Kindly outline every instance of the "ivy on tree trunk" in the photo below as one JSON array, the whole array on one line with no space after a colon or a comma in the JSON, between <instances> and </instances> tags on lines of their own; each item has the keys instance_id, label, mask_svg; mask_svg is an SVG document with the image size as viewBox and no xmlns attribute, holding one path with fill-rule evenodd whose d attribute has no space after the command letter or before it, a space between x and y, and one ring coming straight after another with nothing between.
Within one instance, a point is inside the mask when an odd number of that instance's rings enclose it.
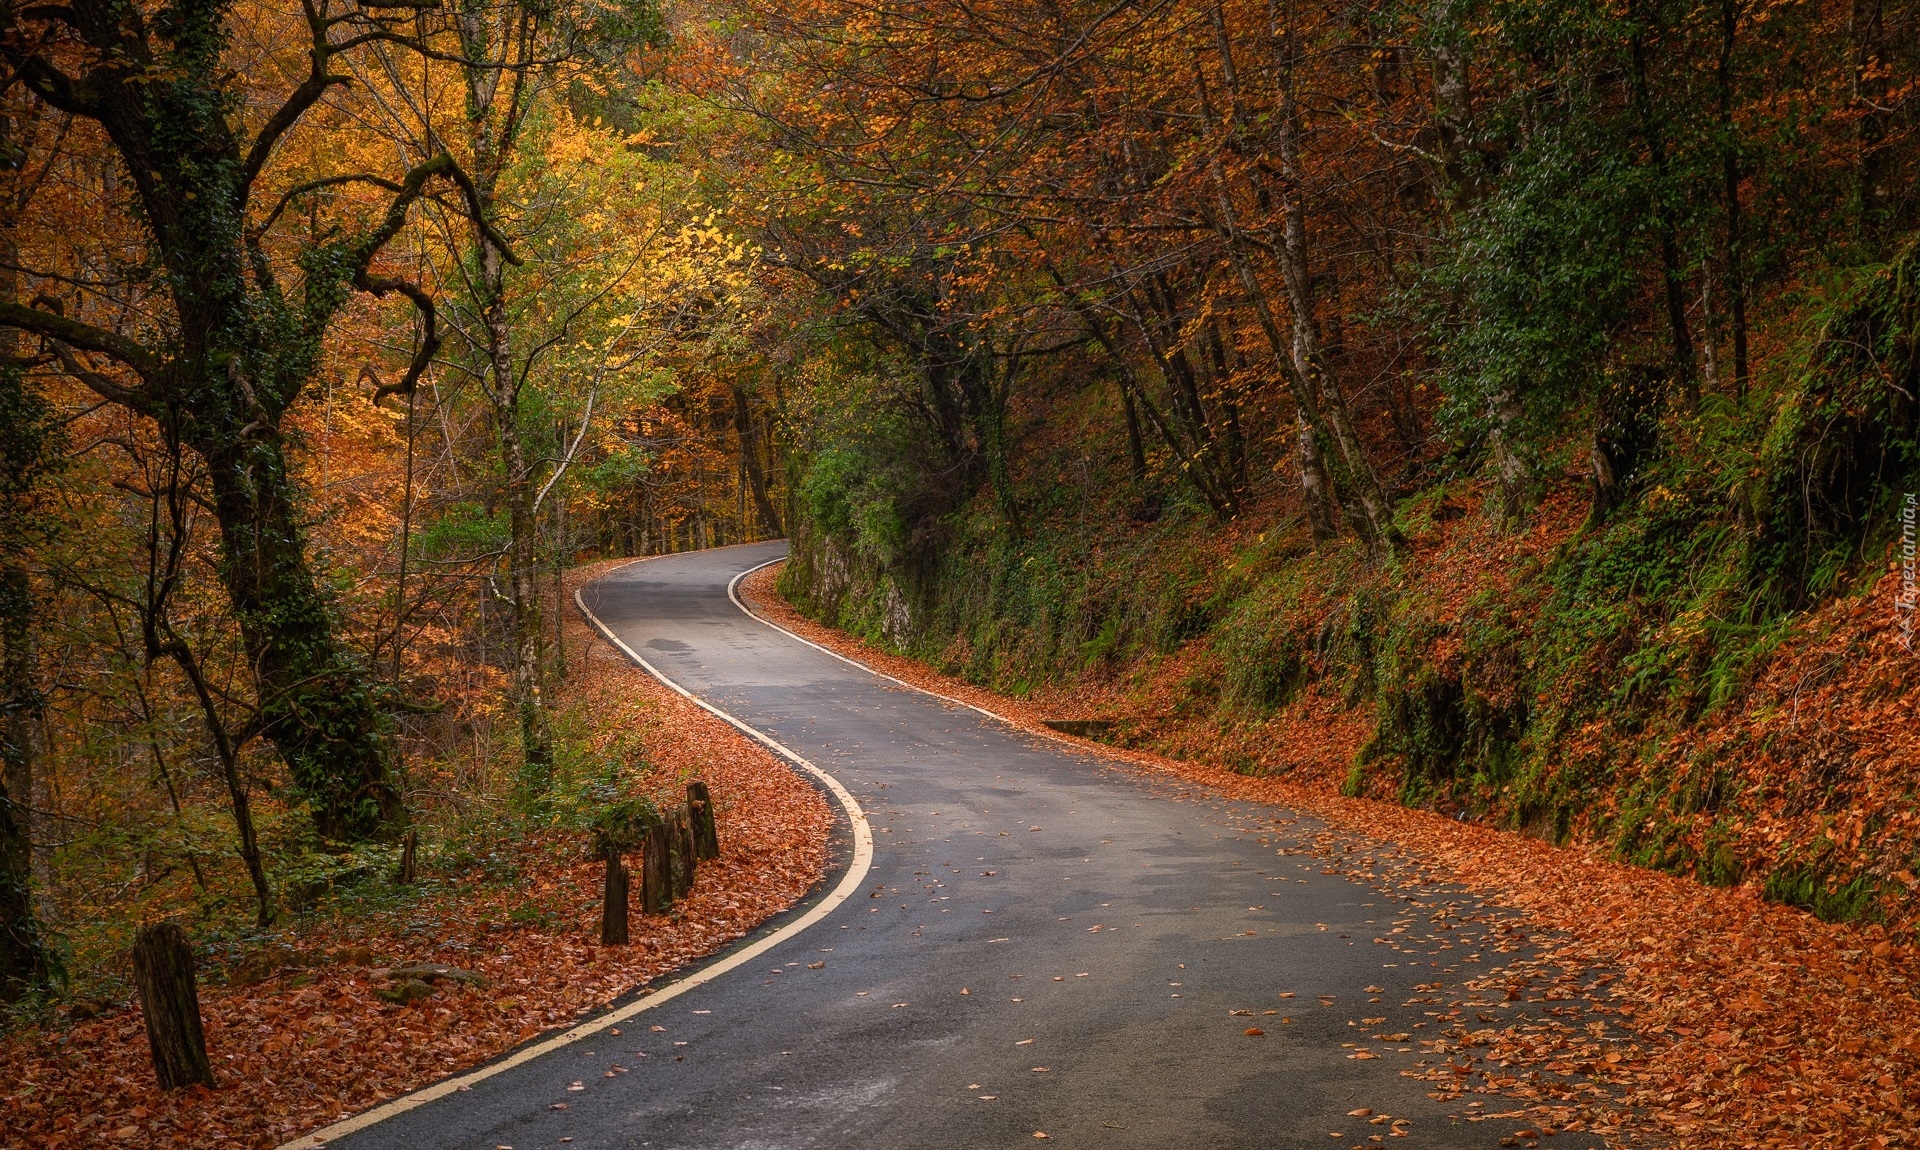
<instances>
[{"instance_id":1,"label":"ivy on tree trunk","mask_svg":"<svg viewBox=\"0 0 1920 1150\"><path fill-rule=\"evenodd\" d=\"M111 303L0 300L0 326L36 336L62 369L106 399L173 429L206 462L220 538L220 570L255 676L257 719L248 732L271 739L324 837L360 840L395 834L406 817L369 671L344 648L307 559L298 489L291 476L281 419L318 370L323 338L352 291L406 295L422 312L423 337L398 391L409 391L438 346L431 299L415 285L368 272L431 181L445 180L471 195L471 185L448 153L433 154L396 180L373 174L344 174L292 187L262 215L250 201L278 143L330 89L349 83L332 65L338 54L372 42L407 44L393 22L366 8L335 11L324 1L306 6L311 69L251 136L239 129L242 102L225 54L234 9L231 0L185 3L156 20L125 0L77 0L59 8L8 7L0 15L0 53L29 90L54 108L100 127L131 185L153 283L172 314L136 339L124 330ZM366 228L321 229L307 238L291 268L277 266L263 240L288 207L306 195L345 183L371 184L390 195L384 216Z\"/></svg>"}]
</instances>

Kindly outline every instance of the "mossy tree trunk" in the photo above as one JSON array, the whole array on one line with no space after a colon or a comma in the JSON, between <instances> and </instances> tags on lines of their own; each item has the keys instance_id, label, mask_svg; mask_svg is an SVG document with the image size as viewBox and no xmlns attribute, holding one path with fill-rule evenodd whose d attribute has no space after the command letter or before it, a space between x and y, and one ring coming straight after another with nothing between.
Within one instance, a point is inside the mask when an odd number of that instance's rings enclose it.
<instances>
[{"instance_id":1,"label":"mossy tree trunk","mask_svg":"<svg viewBox=\"0 0 1920 1150\"><path fill-rule=\"evenodd\" d=\"M434 154L396 180L373 173L344 174L292 187L262 213L251 198L280 141L330 89L348 80L333 68L336 55L375 39L407 44L368 12L324 15L309 8L309 70L250 136L238 127L242 99L226 51L235 6L228 0L189 4L161 22L114 0L78 0L69 6L8 7L0 15L0 54L39 100L102 131L130 189L158 296L123 310L149 312L164 299L169 314L143 342L118 325L115 301L0 300L0 326L31 334L69 375L108 400L156 422L205 460L220 540L220 570L255 678L257 713L236 741L262 734L276 746L323 836L361 840L397 831L405 816L368 674L342 645L307 560L298 490L290 474L281 420L316 372L328 328L353 291L406 295L422 313L423 340L397 389L408 393L438 346L432 300L416 285L368 272L432 180L449 180L471 198L471 184L448 153ZM385 213L371 227L322 228L308 235L288 270L265 240L303 197L345 183L373 185L391 193Z\"/></svg>"},{"instance_id":2,"label":"mossy tree trunk","mask_svg":"<svg viewBox=\"0 0 1920 1150\"><path fill-rule=\"evenodd\" d=\"M36 674L33 622L37 603L26 553L34 541L45 537L47 524L37 497L45 490L41 481L63 448L47 402L27 387L23 372L15 364L19 354L17 332L0 326L0 1003L12 1002L47 985L51 966L33 903L31 806L42 705ZM0 203L0 304L12 303L18 291L17 256L13 225L20 203L10 195ZM0 114L0 151L12 145L12 119Z\"/></svg>"},{"instance_id":3,"label":"mossy tree trunk","mask_svg":"<svg viewBox=\"0 0 1920 1150\"><path fill-rule=\"evenodd\" d=\"M29 623L32 602L26 570L10 564L0 564L0 901L0 1003L12 1002L48 984L49 965L33 904L30 800L33 774L38 696L32 679Z\"/></svg>"},{"instance_id":4,"label":"mossy tree trunk","mask_svg":"<svg viewBox=\"0 0 1920 1150\"><path fill-rule=\"evenodd\" d=\"M472 157L474 194L468 213L467 289L460 303L468 321L458 326L467 343L467 357L488 401L508 533L502 582L508 607L507 669L511 699L520 731L523 756L520 784L524 796L533 800L545 794L552 780L553 738L543 692L547 655L539 576L537 469L542 452L529 449L523 404L537 351L516 350L517 323L510 302L509 255L493 225L501 214L500 181L521 156L522 136L533 101L549 75L540 63L550 14L529 5L510 5L501 11L472 5L455 20L464 59L466 145Z\"/></svg>"}]
</instances>

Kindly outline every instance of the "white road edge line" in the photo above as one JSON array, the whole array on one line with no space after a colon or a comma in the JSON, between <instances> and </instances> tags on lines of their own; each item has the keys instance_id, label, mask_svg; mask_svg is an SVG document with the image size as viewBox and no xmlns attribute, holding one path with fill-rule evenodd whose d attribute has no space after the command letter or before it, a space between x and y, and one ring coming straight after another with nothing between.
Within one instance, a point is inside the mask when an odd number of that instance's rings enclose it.
<instances>
[{"instance_id":1,"label":"white road edge line","mask_svg":"<svg viewBox=\"0 0 1920 1150\"><path fill-rule=\"evenodd\" d=\"M743 571L729 584L728 592L735 605L751 618L805 645L884 680L953 705L965 708L1026 733L1038 733L1057 738L1057 732L1034 732L1022 724L997 713L964 700L948 696L900 679L804 637L754 612L746 606L736 593L736 587L745 577L768 566L785 561L783 557L770 560Z\"/></svg>"},{"instance_id":2,"label":"white road edge line","mask_svg":"<svg viewBox=\"0 0 1920 1150\"><path fill-rule=\"evenodd\" d=\"M444 1097L558 1049L590 1037L717 978L812 927L849 898L861 886L872 864L874 849L872 829L858 800L834 777L759 730L703 700L667 677L612 632L586 605L578 589L575 604L601 634L659 682L821 780L847 813L853 834L854 856L846 873L833 890L799 918L762 939L647 996L521 1050L497 1062L465 1074L443 1080L281 1145L280 1150L310 1150ZM743 572L728 585L729 597L751 618L758 619L735 596L734 587L747 572Z\"/></svg>"},{"instance_id":3,"label":"white road edge line","mask_svg":"<svg viewBox=\"0 0 1920 1150\"><path fill-rule=\"evenodd\" d=\"M1021 722L962 699L952 697L906 681L824 646L757 614L739 598L735 589L745 577L768 566L785 561L786 556L766 561L742 572L729 583L729 595L737 607L753 619L803 644L876 677L955 706L964 708L1006 725L1025 735L1051 740L1083 755L1088 754L1165 772L1167 767L1142 755L1050 729Z\"/></svg>"}]
</instances>

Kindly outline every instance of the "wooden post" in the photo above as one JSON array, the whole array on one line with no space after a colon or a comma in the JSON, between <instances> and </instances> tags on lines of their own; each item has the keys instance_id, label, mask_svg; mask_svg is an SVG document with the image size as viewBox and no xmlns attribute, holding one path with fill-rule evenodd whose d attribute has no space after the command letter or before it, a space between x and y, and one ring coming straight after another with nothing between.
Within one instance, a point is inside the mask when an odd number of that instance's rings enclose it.
<instances>
[{"instance_id":1,"label":"wooden post","mask_svg":"<svg viewBox=\"0 0 1920 1150\"><path fill-rule=\"evenodd\" d=\"M601 940L603 945L626 945L629 941L629 876L619 851L608 851L606 862Z\"/></svg>"},{"instance_id":2,"label":"wooden post","mask_svg":"<svg viewBox=\"0 0 1920 1150\"><path fill-rule=\"evenodd\" d=\"M694 884L696 862L691 818L687 806L674 807L667 817L667 828L671 857L670 871L674 898L683 898L690 894Z\"/></svg>"},{"instance_id":3,"label":"wooden post","mask_svg":"<svg viewBox=\"0 0 1920 1150\"><path fill-rule=\"evenodd\" d=\"M154 1066L161 1088L170 1089L199 1084L211 1087L215 1084L208 1057L199 1007L191 946L183 930L170 922L142 927L136 935L132 954L136 986L141 1003Z\"/></svg>"},{"instance_id":4,"label":"wooden post","mask_svg":"<svg viewBox=\"0 0 1920 1150\"><path fill-rule=\"evenodd\" d=\"M670 854L668 844L668 829L666 823L655 823L647 826L642 848L642 902L645 913L664 914L670 909L673 895L670 877Z\"/></svg>"},{"instance_id":5,"label":"wooden post","mask_svg":"<svg viewBox=\"0 0 1920 1150\"><path fill-rule=\"evenodd\" d=\"M696 842L695 856L701 860L717 859L720 853L717 835L717 825L711 797L707 786L704 782L694 781L687 784L688 804L691 813Z\"/></svg>"},{"instance_id":6,"label":"wooden post","mask_svg":"<svg viewBox=\"0 0 1920 1150\"><path fill-rule=\"evenodd\" d=\"M406 833L403 840L403 848L398 878L399 885L411 885L415 879L415 866L417 842L417 829L410 828Z\"/></svg>"}]
</instances>

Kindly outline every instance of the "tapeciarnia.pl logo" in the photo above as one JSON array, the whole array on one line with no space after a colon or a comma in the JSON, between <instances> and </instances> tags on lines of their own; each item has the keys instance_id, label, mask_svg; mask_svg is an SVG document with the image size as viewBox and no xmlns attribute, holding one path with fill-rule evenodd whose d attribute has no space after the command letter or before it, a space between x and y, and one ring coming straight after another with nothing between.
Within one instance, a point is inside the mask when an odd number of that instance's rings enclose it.
<instances>
[{"instance_id":1,"label":"tapeciarnia.pl logo","mask_svg":"<svg viewBox=\"0 0 1920 1150\"><path fill-rule=\"evenodd\" d=\"M1901 564L1901 588L1896 600L1897 620L1901 645L1910 652L1913 648L1916 606L1920 606L1920 573L1916 564L1916 516L1917 508L1915 492L1905 493L1900 513L1901 529L1900 560Z\"/></svg>"}]
</instances>

